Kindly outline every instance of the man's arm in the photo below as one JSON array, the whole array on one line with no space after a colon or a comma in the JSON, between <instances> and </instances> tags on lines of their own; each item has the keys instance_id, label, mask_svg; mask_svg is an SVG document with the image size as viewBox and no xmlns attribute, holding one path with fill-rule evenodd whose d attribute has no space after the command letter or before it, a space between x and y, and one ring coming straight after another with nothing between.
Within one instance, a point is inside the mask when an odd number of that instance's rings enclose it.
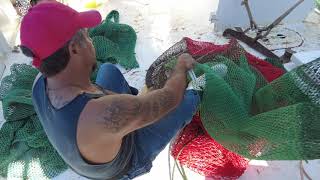
<instances>
[{"instance_id":1,"label":"man's arm","mask_svg":"<svg viewBox=\"0 0 320 180\"><path fill-rule=\"evenodd\" d=\"M103 128L103 131L123 136L135 130L151 124L155 122L177 107L183 98L186 86L186 72L193 67L194 61L191 56L187 54L184 54L179 57L178 62L170 78L162 89L156 90L140 96L135 96L122 94L114 95L110 95L88 102L88 108L85 108L81 115L81 119L96 119L98 126ZM88 126L92 126L94 124L87 124Z\"/></svg>"}]
</instances>

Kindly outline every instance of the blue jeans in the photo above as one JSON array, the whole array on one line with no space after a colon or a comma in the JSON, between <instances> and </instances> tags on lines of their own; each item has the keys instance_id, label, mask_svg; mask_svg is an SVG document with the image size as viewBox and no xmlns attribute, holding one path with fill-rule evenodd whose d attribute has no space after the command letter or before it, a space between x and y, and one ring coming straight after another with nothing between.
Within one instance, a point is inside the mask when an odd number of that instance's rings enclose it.
<instances>
[{"instance_id":1,"label":"blue jeans","mask_svg":"<svg viewBox=\"0 0 320 180\"><path fill-rule=\"evenodd\" d=\"M156 157L166 146L175 135L186 125L191 121L192 117L195 113L200 100L199 96L197 92L193 90L189 90L185 92L184 98L178 107L167 115L156 122L146 127L136 130L135 135L135 144L131 165L127 174L122 179L132 179L136 177L145 173L149 172L152 166L152 162ZM112 91L116 93L127 94L131 94L132 90L118 68L111 64L106 63L100 66L97 77L96 83L105 89Z\"/></svg>"}]
</instances>

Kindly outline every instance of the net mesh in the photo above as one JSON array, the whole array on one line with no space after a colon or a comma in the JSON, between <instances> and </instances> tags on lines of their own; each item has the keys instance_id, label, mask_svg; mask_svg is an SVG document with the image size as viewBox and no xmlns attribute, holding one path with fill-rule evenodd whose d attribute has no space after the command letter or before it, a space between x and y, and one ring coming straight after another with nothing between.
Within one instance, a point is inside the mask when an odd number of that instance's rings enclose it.
<instances>
[{"instance_id":1,"label":"net mesh","mask_svg":"<svg viewBox=\"0 0 320 180\"><path fill-rule=\"evenodd\" d=\"M310 64L305 65L293 71L286 74L267 85L255 91L253 86L255 82L253 74L249 71L243 70L247 67L236 66L230 59L224 62L228 67L228 75L222 78L210 73L206 73L206 86L203 95L204 100L201 104L201 112L204 125L209 134L225 147L230 150L238 153L250 159L281 160L319 159L320 135L314 130L320 126L319 120L320 114L319 104L315 104L314 96L319 96L319 84L313 80L308 79L308 75L301 72L304 68L309 68ZM307 83L308 89L314 87L317 91L311 95L302 92L300 88L303 88L302 83ZM304 79L298 87L297 81ZM318 65L320 61L317 59Z\"/></svg>"},{"instance_id":2,"label":"net mesh","mask_svg":"<svg viewBox=\"0 0 320 180\"><path fill-rule=\"evenodd\" d=\"M27 64L15 64L10 67L11 74L2 79L0 89L0 99L2 102L3 114L6 121L2 126L0 130L0 176L9 178L28 179L45 179L54 177L67 169L67 166L49 142L33 107L31 95L33 82L39 71ZM91 75L91 80L95 81L96 75L101 63L108 62L115 63L119 63L127 68L132 68L138 66L135 58L134 49L136 41L136 34L130 26L123 24L119 24L119 13L116 11L112 11L103 23L97 27L89 30L97 53L98 69Z\"/></svg>"},{"instance_id":3,"label":"net mesh","mask_svg":"<svg viewBox=\"0 0 320 180\"><path fill-rule=\"evenodd\" d=\"M235 179L242 175L248 165L248 161L240 156L226 149L209 136L204 129L201 122L200 115L198 114L193 117L193 118L191 123L186 126L173 143L171 147L171 155L180 162L180 164L187 167L200 174L204 176L209 176L215 179Z\"/></svg>"},{"instance_id":4,"label":"net mesh","mask_svg":"<svg viewBox=\"0 0 320 180\"><path fill-rule=\"evenodd\" d=\"M191 128L196 128L194 123L190 123L178 137L172 149L172 154L184 165L202 174L224 177L225 173L220 173L217 169L224 170L225 156L215 156L214 152L221 147L215 145L208 150L208 146L202 146L203 140L212 138L226 149L250 159L279 160L319 159L319 135L316 131L319 127L319 98L320 60L316 60L312 63L307 64L285 74L283 66L274 59L261 60L247 52L234 40L225 45L216 45L206 42L193 41L187 37L165 52L166 55L170 54L174 56L160 56L147 72L146 82L149 87L159 88L163 86L172 69L167 65L182 52L189 52L199 63L194 70L197 76L205 76L205 84L200 107L201 119L208 136L196 136ZM221 64L227 67L227 73L223 76L219 75L211 68ZM234 166L229 169L229 177L238 176L242 169ZM243 158L234 159L235 162L243 162ZM181 148L181 140L184 147L188 147L192 144L193 148ZM222 162L213 166L212 161ZM180 150L184 156L176 156ZM165 67L156 67L163 64Z\"/></svg>"},{"instance_id":5,"label":"net mesh","mask_svg":"<svg viewBox=\"0 0 320 180\"><path fill-rule=\"evenodd\" d=\"M0 131L0 175L6 177L17 178L52 177L60 173L61 171L66 169L66 165L51 145L48 140L44 132L32 105L31 90L34 79L39 71L30 66L25 64L15 64L11 66L11 75L4 77L1 84L0 93L0 98L2 102L3 110L3 114L6 121L3 125Z\"/></svg>"},{"instance_id":6,"label":"net mesh","mask_svg":"<svg viewBox=\"0 0 320 180\"><path fill-rule=\"evenodd\" d=\"M195 58L197 62L202 63L210 62L214 61L215 57L219 56L223 56L238 62L241 55L244 55L247 59L250 69L256 74L264 75L264 78L259 78L257 83L269 82L276 78L280 77L285 71L283 66L275 60L268 58L264 61L258 58L247 52L239 45L235 39L231 39L229 43L224 45L217 45L207 42L195 41L189 38L185 38L175 44L167 50L159 57L156 60L149 68L147 72L146 79L146 84L148 88L152 87L157 89L163 87L166 81L171 73L171 69L167 68L166 64L172 60L177 58L181 54L186 52L191 54Z\"/></svg>"},{"instance_id":7,"label":"net mesh","mask_svg":"<svg viewBox=\"0 0 320 180\"><path fill-rule=\"evenodd\" d=\"M134 30L131 26L124 24L119 24L119 12L114 10L108 14L106 18L101 24L96 27L89 30L89 36L92 38L94 47L96 48L96 56L99 61L103 62L118 63L126 69L130 69L139 67L135 57L135 48L137 36Z\"/></svg>"}]
</instances>

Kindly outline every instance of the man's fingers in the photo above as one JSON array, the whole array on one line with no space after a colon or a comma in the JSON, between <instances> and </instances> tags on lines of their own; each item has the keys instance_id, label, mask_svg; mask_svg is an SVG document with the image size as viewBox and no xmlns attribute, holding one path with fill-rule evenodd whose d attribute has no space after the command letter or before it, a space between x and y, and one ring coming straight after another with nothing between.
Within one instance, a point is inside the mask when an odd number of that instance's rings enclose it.
<instances>
[{"instance_id":1,"label":"man's fingers","mask_svg":"<svg viewBox=\"0 0 320 180\"><path fill-rule=\"evenodd\" d=\"M191 69L195 66L195 62L193 60L192 62L188 62L187 64L187 68L190 69Z\"/></svg>"},{"instance_id":2,"label":"man's fingers","mask_svg":"<svg viewBox=\"0 0 320 180\"><path fill-rule=\"evenodd\" d=\"M187 69L185 70L189 70L193 68L196 62L193 57L189 54L188 53L184 53L180 55L178 59L178 63L179 63Z\"/></svg>"},{"instance_id":3,"label":"man's fingers","mask_svg":"<svg viewBox=\"0 0 320 180\"><path fill-rule=\"evenodd\" d=\"M191 55L187 53L184 53L180 55L179 58L181 60L188 60L193 59Z\"/></svg>"}]
</instances>

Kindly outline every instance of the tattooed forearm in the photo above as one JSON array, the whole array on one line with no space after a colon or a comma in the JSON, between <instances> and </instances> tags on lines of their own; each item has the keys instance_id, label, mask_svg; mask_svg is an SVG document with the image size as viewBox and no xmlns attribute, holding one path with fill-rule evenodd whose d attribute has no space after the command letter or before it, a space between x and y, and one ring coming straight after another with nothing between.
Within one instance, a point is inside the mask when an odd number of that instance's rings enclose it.
<instances>
[{"instance_id":1,"label":"tattooed forearm","mask_svg":"<svg viewBox=\"0 0 320 180\"><path fill-rule=\"evenodd\" d=\"M108 102L112 102L106 107L104 114L103 120L106 128L114 132L121 132L122 135L151 124L164 116L176 107L181 100L182 100L186 85L186 68L182 68L179 66L181 68L176 68L170 78L162 89L156 90L139 97L134 96L130 96L120 95L116 98Z\"/></svg>"},{"instance_id":2,"label":"tattooed forearm","mask_svg":"<svg viewBox=\"0 0 320 180\"><path fill-rule=\"evenodd\" d=\"M138 101L132 101L130 102L119 99L120 100L114 100L110 105L105 108L105 112L103 117L104 121L104 124L107 129L114 133L118 132L121 128L121 127L125 127L128 122L128 121L132 120L135 115L140 112L141 107L141 103Z\"/></svg>"},{"instance_id":3,"label":"tattooed forearm","mask_svg":"<svg viewBox=\"0 0 320 180\"><path fill-rule=\"evenodd\" d=\"M156 92L151 96L150 95L151 98L145 101L141 110L141 114L143 115L143 122L153 121L154 120L159 118L163 116L168 112L174 108L177 103L177 99L172 92L171 92L163 89Z\"/></svg>"},{"instance_id":4,"label":"tattooed forearm","mask_svg":"<svg viewBox=\"0 0 320 180\"><path fill-rule=\"evenodd\" d=\"M123 135L124 135L135 130L149 125L163 117L177 106L179 102L183 99L184 92L186 87L186 73L188 68L186 63L183 63L176 67L170 78L162 89L152 91L146 94L141 96L119 95L109 96L105 99L104 104L103 118L102 119L105 126L109 131Z\"/></svg>"},{"instance_id":5,"label":"tattooed forearm","mask_svg":"<svg viewBox=\"0 0 320 180\"><path fill-rule=\"evenodd\" d=\"M162 89L152 92L148 95L144 97L135 97L130 100L118 99L112 101L105 109L103 119L104 125L107 129L113 133L119 132L125 129L136 129L147 125L161 118L176 106L177 102L177 98L171 92Z\"/></svg>"}]
</instances>

